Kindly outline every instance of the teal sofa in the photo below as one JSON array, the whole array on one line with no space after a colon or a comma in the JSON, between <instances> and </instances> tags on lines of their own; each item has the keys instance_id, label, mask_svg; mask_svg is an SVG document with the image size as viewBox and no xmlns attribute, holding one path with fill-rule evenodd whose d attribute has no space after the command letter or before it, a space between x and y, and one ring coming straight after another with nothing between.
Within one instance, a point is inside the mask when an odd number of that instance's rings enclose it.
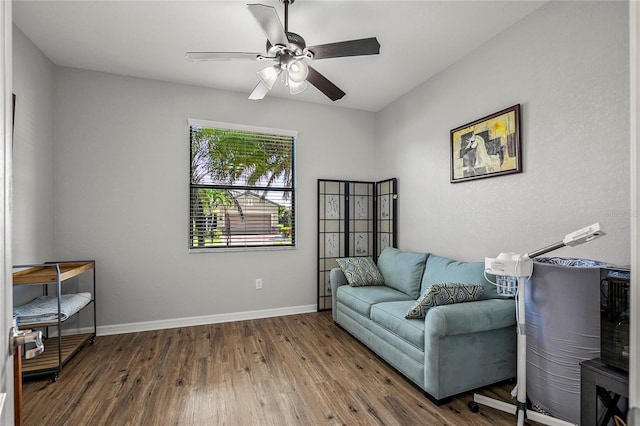
<instances>
[{"instance_id":1,"label":"teal sofa","mask_svg":"<svg viewBox=\"0 0 640 426\"><path fill-rule=\"evenodd\" d=\"M514 300L498 296L495 286L485 280L483 262L461 262L432 254L403 251L386 247L378 258L377 266L385 281L385 285L351 287L340 268L331 269L330 278L333 298L332 313L335 322L422 389L430 400L438 405L449 401L451 396L515 377L516 373L516 325ZM432 284L446 283L482 284L485 291L480 300L433 307L429 308L424 319L406 319L405 315L415 302Z\"/></svg>"}]
</instances>

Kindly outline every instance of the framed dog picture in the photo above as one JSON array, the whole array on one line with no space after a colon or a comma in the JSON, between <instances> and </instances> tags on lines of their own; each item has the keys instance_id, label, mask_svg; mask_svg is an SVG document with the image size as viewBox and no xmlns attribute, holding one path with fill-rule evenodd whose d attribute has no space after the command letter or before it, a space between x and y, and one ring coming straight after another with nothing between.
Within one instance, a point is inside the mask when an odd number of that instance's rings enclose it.
<instances>
[{"instance_id":1,"label":"framed dog picture","mask_svg":"<svg viewBox=\"0 0 640 426\"><path fill-rule=\"evenodd\" d=\"M450 133L451 163L451 183L456 183L471 180L522 172L522 160L520 130L520 104L518 104L454 129Z\"/></svg>"}]
</instances>

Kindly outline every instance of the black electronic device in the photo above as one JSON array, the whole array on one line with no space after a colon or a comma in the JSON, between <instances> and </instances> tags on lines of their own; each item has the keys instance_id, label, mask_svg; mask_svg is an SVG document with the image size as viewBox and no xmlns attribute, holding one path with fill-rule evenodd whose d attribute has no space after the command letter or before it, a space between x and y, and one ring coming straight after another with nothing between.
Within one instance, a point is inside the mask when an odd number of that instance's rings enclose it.
<instances>
[{"instance_id":1,"label":"black electronic device","mask_svg":"<svg viewBox=\"0 0 640 426\"><path fill-rule=\"evenodd\" d=\"M630 316L630 270L621 268L601 268L600 277L600 306L601 340L601 358L604 363L628 372L629 368Z\"/></svg>"}]
</instances>

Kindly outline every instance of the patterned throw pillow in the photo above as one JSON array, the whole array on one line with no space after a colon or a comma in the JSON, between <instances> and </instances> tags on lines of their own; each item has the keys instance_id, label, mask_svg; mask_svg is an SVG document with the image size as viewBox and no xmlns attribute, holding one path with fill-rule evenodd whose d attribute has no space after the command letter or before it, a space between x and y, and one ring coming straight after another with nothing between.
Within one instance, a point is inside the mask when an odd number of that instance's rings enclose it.
<instances>
[{"instance_id":1,"label":"patterned throw pillow","mask_svg":"<svg viewBox=\"0 0 640 426\"><path fill-rule=\"evenodd\" d=\"M479 300L484 292L483 285L473 284L441 283L430 286L407 313L405 318L412 319L420 319L425 318L428 309L434 306L446 305L450 304L467 302Z\"/></svg>"},{"instance_id":2,"label":"patterned throw pillow","mask_svg":"<svg viewBox=\"0 0 640 426\"><path fill-rule=\"evenodd\" d=\"M349 285L354 287L361 286L384 285L384 279L371 257L356 257L352 258L340 258L336 259L346 278Z\"/></svg>"}]
</instances>

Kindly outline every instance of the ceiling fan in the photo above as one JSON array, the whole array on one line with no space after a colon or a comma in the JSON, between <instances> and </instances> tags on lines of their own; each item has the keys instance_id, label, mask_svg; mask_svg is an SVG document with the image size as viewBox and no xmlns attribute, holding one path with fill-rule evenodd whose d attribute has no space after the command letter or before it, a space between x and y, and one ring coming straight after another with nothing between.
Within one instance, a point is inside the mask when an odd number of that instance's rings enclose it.
<instances>
[{"instance_id":1,"label":"ceiling fan","mask_svg":"<svg viewBox=\"0 0 640 426\"><path fill-rule=\"evenodd\" d=\"M274 85L280 75L292 95L304 92L309 82L333 101L341 99L346 93L305 62L312 60L341 57L379 54L380 46L378 40L374 37L338 42L307 47L305 41L300 35L288 31L288 6L296 0L280 0L284 5L284 28L274 7L258 4L248 4L247 6L267 37L266 54L242 52L187 52L186 57L191 61L242 60L275 61L275 65L267 67L257 72L259 81L248 98L253 100L262 99Z\"/></svg>"}]
</instances>

